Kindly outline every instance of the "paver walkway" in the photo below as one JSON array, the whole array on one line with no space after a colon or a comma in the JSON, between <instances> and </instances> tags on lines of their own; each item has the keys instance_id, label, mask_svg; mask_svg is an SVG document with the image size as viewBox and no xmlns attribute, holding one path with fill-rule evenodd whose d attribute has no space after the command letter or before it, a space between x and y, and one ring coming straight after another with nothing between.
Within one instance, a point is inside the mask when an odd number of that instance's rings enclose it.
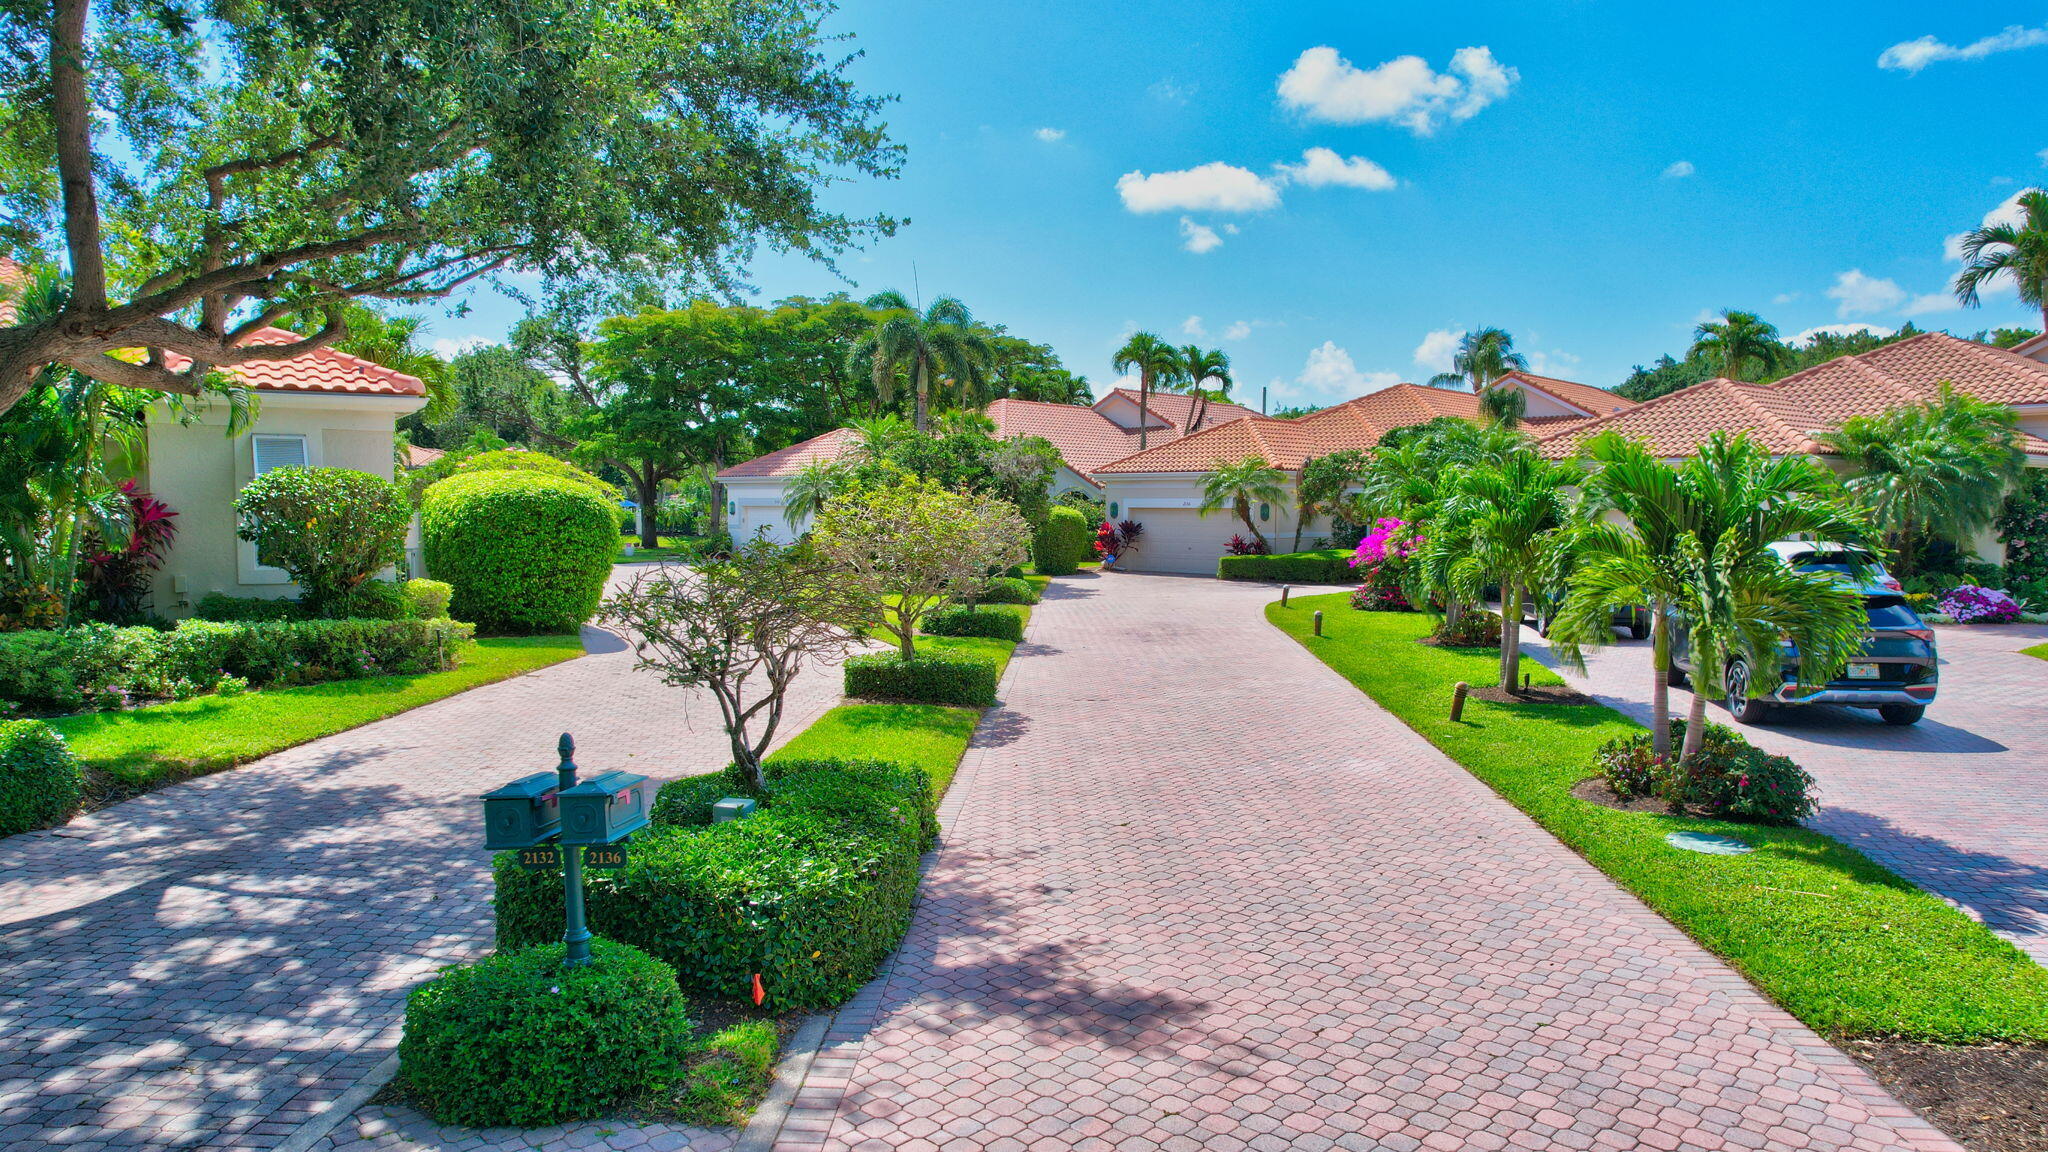
<instances>
[{"instance_id":1,"label":"paver walkway","mask_svg":"<svg viewBox=\"0 0 2048 1152\"><path fill-rule=\"evenodd\" d=\"M894 970L842 1011L776 1147L788 1152L1256 1149L1955 1149L1952 1143L1882 1093L1865 1074L1262 620L1270 588L1123 574L1060 581L1049 594L945 805L946 842Z\"/></svg>"},{"instance_id":2,"label":"paver walkway","mask_svg":"<svg viewBox=\"0 0 2048 1152\"><path fill-rule=\"evenodd\" d=\"M2048 638L2048 625L1938 628L1942 684L1940 694L1919 725L1888 727L1872 712L1827 706L1774 710L1768 723L1740 729L1754 744L1796 760L1819 780L1822 807L1812 826L1855 846L1911 880L1960 904L2043 963L2048 959L2048 745L2048 663L2018 652ZM1641 720L1649 717L1649 658L1647 641L1598 650L1588 659L1588 692ZM1682 716L1691 705L1690 694L1674 688L1670 708ZM1554 664L1544 643L1528 630L1531 654ZM1708 718L1728 724L1726 711L1710 702Z\"/></svg>"},{"instance_id":3,"label":"paver walkway","mask_svg":"<svg viewBox=\"0 0 2048 1152\"><path fill-rule=\"evenodd\" d=\"M98 812L66 827L0 841L0 1149L271 1148L378 1064L396 1045L405 990L440 966L489 949L489 856L480 849L479 793L510 778L553 768L556 736L572 731L585 770L621 767L662 779L715 769L730 759L715 704L632 670L632 654L614 635L586 629L594 654L295 748L240 769L175 786ZM794 734L837 700L837 675L800 676L782 733Z\"/></svg>"}]
</instances>

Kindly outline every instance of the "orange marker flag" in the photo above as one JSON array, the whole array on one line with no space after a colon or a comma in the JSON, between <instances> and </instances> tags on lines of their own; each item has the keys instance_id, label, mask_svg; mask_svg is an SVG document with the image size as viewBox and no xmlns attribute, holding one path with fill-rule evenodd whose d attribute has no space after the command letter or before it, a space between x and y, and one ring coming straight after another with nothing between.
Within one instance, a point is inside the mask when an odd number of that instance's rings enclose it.
<instances>
[{"instance_id":1,"label":"orange marker flag","mask_svg":"<svg viewBox=\"0 0 2048 1152\"><path fill-rule=\"evenodd\" d=\"M752 1000L757 1007L763 1005L765 998L765 992L760 974L754 973L752 979Z\"/></svg>"}]
</instances>

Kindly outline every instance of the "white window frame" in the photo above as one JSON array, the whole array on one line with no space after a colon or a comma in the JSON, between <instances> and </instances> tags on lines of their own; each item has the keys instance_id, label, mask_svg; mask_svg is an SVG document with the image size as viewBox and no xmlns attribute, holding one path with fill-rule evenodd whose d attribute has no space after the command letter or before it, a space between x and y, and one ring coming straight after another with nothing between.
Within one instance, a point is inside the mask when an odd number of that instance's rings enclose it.
<instances>
[{"instance_id":1,"label":"white window frame","mask_svg":"<svg viewBox=\"0 0 2048 1152\"><path fill-rule=\"evenodd\" d=\"M248 437L251 480L274 468L295 466L310 467L319 466L313 455L315 449L312 437L302 433L253 433ZM289 575L285 570L259 563L255 543L237 538L237 565L239 582L245 585L278 585L291 583ZM267 441L296 441L299 446L300 464L272 464L264 468L260 444Z\"/></svg>"}]
</instances>

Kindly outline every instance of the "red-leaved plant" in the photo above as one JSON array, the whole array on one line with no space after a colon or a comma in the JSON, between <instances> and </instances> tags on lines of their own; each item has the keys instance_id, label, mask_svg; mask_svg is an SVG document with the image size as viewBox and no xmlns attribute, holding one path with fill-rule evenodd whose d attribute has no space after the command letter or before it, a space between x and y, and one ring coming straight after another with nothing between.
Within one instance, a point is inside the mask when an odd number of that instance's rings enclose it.
<instances>
[{"instance_id":1,"label":"red-leaved plant","mask_svg":"<svg viewBox=\"0 0 2048 1152\"><path fill-rule=\"evenodd\" d=\"M141 489L132 479L121 484L120 490L129 503L132 531L125 548L110 550L103 545L86 559L81 590L94 618L119 623L139 620L143 614L141 605L150 588L152 574L162 566L176 535L175 510Z\"/></svg>"}]
</instances>

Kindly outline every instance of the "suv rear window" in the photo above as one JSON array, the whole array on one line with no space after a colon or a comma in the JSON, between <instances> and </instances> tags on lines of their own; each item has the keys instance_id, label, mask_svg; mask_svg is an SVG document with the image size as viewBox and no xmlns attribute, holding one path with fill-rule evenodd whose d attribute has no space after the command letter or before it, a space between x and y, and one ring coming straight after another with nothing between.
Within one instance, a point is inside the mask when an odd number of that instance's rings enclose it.
<instances>
[{"instance_id":1,"label":"suv rear window","mask_svg":"<svg viewBox=\"0 0 2048 1152\"><path fill-rule=\"evenodd\" d=\"M1866 601L1868 624L1871 629L1917 629L1927 627L1902 597L1869 597Z\"/></svg>"}]
</instances>

